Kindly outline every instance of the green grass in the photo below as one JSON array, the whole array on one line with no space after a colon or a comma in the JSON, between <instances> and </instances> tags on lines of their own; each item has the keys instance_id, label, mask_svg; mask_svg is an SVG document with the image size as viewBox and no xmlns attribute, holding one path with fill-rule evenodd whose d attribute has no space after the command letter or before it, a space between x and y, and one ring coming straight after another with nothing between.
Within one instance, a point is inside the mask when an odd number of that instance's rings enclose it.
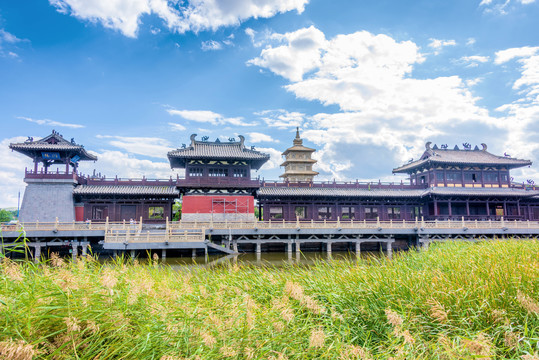
<instances>
[{"instance_id":1,"label":"green grass","mask_svg":"<svg viewBox=\"0 0 539 360\"><path fill-rule=\"evenodd\" d=\"M138 264L118 262L103 264L91 260L69 263L56 259L46 264L2 262L0 274L0 358L19 358L74 359L253 359L474 359L478 358L537 359L539 351L539 243L535 241L498 241L474 243L449 243L433 246L426 252L395 253L392 260L381 258L353 261L320 262L308 267L290 265L282 268L239 267L235 266L179 272L147 262Z\"/></svg>"}]
</instances>

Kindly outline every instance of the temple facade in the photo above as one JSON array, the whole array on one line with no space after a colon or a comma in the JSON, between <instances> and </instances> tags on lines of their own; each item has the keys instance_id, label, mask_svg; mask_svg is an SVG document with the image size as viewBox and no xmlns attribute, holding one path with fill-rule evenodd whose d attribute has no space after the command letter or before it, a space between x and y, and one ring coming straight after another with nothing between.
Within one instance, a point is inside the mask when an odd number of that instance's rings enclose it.
<instances>
[{"instance_id":1,"label":"temple facade","mask_svg":"<svg viewBox=\"0 0 539 360\"><path fill-rule=\"evenodd\" d=\"M317 162L310 157L315 150L304 146L298 128L292 146L283 152L285 171L280 181L266 181L251 177L252 171L260 169L270 156L247 146L244 138L209 141L207 137L197 140L196 134L191 135L190 144L167 153L172 169L185 169L185 177L159 180L106 178L99 175L83 176L77 172L78 161L98 160L73 140L68 141L56 132L40 140L29 139L23 143L10 144L10 148L33 158L34 168L25 172L26 189L21 210L20 221L82 221L88 219L94 221L125 221L141 219L145 222L161 223L172 218L173 203L182 202L182 221L255 221L255 205L259 208L259 220L284 221L396 221L421 219L430 220L509 220L539 220L539 188L532 184L517 184L512 181L510 170L531 165L530 161L491 154L484 143L481 148L465 144L449 149L447 145L438 146L427 143L424 152L419 159L393 169L393 173L404 173L410 177L409 183L351 182L313 181L318 173L311 168ZM50 171L50 165L65 165L65 170Z\"/></svg>"}]
</instances>

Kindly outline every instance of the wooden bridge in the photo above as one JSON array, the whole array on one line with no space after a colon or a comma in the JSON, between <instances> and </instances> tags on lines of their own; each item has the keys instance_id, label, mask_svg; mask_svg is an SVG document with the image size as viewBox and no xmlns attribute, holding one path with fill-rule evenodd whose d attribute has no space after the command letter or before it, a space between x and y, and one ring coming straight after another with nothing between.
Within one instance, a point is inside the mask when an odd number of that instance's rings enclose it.
<instances>
[{"instance_id":1,"label":"wooden bridge","mask_svg":"<svg viewBox=\"0 0 539 360\"><path fill-rule=\"evenodd\" d=\"M432 241L442 241L453 240L474 241L484 239L502 239L506 238L535 239L539 238L539 221L507 221L502 218L498 221L467 221L463 219L459 221L426 221L420 218L413 221L357 221L353 220L321 221L270 221L190 222L169 222L168 218L163 224L145 224L141 222L79 222L63 223L59 222L45 223L37 222L27 223L1 224L0 231L2 236L1 251L5 248L16 245L15 238L26 237L28 246L34 248L35 257L39 259L42 247L71 246L74 256L78 255L78 249L82 246L82 255L86 254L88 245L101 244L103 250L111 251L115 254L129 251L133 257L137 251L161 250L161 256L165 258L167 250L191 249L194 256L199 249L206 254L210 251L232 254L242 251L254 251L258 254L264 250L281 248L290 253L294 250L299 253L302 248L316 245L330 254L335 243L342 249L358 252L369 243L371 248L386 251L391 257L393 245L396 241L400 242L399 247L403 248L428 246Z\"/></svg>"}]
</instances>

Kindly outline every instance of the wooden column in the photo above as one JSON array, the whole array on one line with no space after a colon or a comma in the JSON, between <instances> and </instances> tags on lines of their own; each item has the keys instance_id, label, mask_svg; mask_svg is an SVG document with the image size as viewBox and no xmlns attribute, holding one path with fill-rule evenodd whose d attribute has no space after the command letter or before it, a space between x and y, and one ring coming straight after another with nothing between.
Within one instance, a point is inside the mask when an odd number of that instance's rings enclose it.
<instances>
[{"instance_id":1,"label":"wooden column","mask_svg":"<svg viewBox=\"0 0 539 360\"><path fill-rule=\"evenodd\" d=\"M466 202L466 211L468 218L470 215L469 200L467 197Z\"/></svg>"}]
</instances>

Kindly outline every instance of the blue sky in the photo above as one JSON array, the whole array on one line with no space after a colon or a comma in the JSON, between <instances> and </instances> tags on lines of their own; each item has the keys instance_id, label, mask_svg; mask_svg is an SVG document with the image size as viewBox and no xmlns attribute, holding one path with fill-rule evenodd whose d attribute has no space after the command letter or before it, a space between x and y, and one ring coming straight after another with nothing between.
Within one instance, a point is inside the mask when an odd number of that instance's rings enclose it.
<instances>
[{"instance_id":1,"label":"blue sky","mask_svg":"<svg viewBox=\"0 0 539 360\"><path fill-rule=\"evenodd\" d=\"M267 179L278 179L281 152L291 145L295 126L300 126L307 145L317 149L319 179L401 181L401 177L391 175L391 169L421 155L426 141L442 144L487 143L490 152L534 160L533 167L514 171L515 180L538 179L539 141L539 0L426 0L422 1L222 0L171 1L161 0L66 0L0 1L0 151L6 165L0 171L0 207L15 206L18 191L24 189L23 170L31 161L8 150L9 142L46 136L54 129L98 155L99 161L81 166L84 173L96 170L108 176L162 178L177 174L169 169L165 152L189 142L190 133L224 139L243 134L249 144L272 155L271 161L257 174Z\"/></svg>"}]
</instances>

